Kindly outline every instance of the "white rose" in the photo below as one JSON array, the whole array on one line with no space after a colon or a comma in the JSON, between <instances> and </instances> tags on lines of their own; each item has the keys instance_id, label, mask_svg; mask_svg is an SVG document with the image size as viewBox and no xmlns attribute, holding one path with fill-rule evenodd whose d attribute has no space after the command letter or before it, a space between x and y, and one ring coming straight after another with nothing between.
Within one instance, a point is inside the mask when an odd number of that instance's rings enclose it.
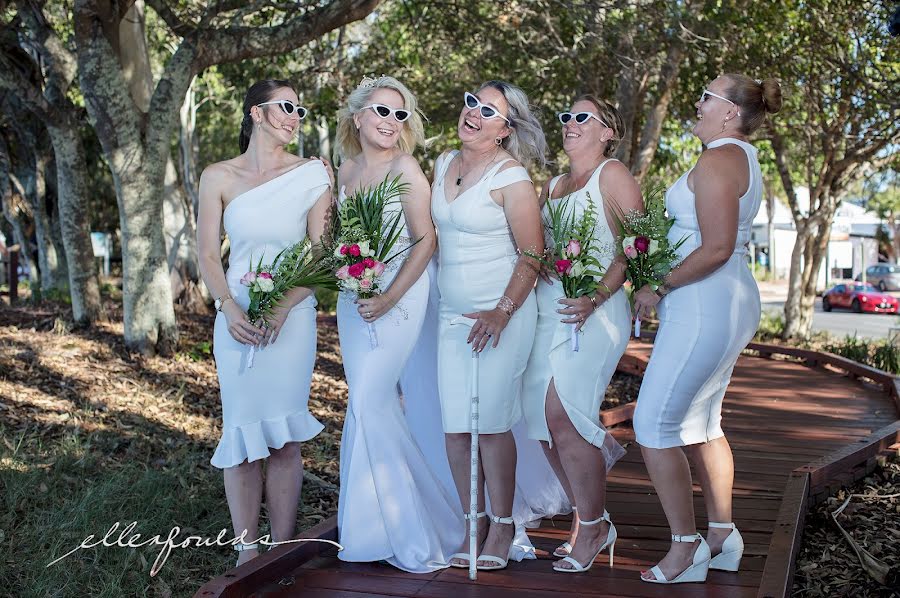
<instances>
[{"instance_id":1,"label":"white rose","mask_svg":"<svg viewBox=\"0 0 900 598\"><path fill-rule=\"evenodd\" d=\"M359 290L359 283L357 279L351 277L344 281L344 286L349 290L354 292Z\"/></svg>"},{"instance_id":2,"label":"white rose","mask_svg":"<svg viewBox=\"0 0 900 598\"><path fill-rule=\"evenodd\" d=\"M374 253L369 246L369 241L365 240L358 243L360 251L360 255L363 257L370 257L374 255Z\"/></svg>"},{"instance_id":3,"label":"white rose","mask_svg":"<svg viewBox=\"0 0 900 598\"><path fill-rule=\"evenodd\" d=\"M657 252L659 248L659 242L656 240L651 240L649 244L648 250L648 254L652 255L653 254Z\"/></svg>"},{"instance_id":4,"label":"white rose","mask_svg":"<svg viewBox=\"0 0 900 598\"><path fill-rule=\"evenodd\" d=\"M623 249L630 246L633 246L636 239L636 237L634 236L624 238L622 244Z\"/></svg>"},{"instance_id":5,"label":"white rose","mask_svg":"<svg viewBox=\"0 0 900 598\"><path fill-rule=\"evenodd\" d=\"M571 277L579 277L583 275L586 269L584 265L580 262L575 262L571 267Z\"/></svg>"},{"instance_id":6,"label":"white rose","mask_svg":"<svg viewBox=\"0 0 900 598\"><path fill-rule=\"evenodd\" d=\"M266 293L270 292L274 290L274 281L269 278L257 278L256 282L260 290L261 291Z\"/></svg>"},{"instance_id":7,"label":"white rose","mask_svg":"<svg viewBox=\"0 0 900 598\"><path fill-rule=\"evenodd\" d=\"M335 248L334 252L333 254L335 258L339 258L343 257L342 252L341 254L341 249L344 245L339 243Z\"/></svg>"}]
</instances>

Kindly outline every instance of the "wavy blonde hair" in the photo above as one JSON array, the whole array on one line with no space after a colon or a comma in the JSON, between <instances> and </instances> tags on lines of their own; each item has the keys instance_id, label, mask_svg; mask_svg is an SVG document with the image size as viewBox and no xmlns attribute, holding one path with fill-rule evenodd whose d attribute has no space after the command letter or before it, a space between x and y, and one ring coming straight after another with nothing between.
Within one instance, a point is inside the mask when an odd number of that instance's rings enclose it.
<instances>
[{"instance_id":1,"label":"wavy blonde hair","mask_svg":"<svg viewBox=\"0 0 900 598\"><path fill-rule=\"evenodd\" d=\"M403 100L403 108L411 112L410 118L403 123L398 144L399 150L412 154L417 147L425 145L424 125L422 117L418 110L416 97L403 83L392 77L383 75L374 79L366 77L349 96L346 104L338 113L338 120L335 144L334 159L336 165L346 159L352 158L362 152L358 131L352 117L368 106L371 95L378 89L390 89L398 92Z\"/></svg>"}]
</instances>

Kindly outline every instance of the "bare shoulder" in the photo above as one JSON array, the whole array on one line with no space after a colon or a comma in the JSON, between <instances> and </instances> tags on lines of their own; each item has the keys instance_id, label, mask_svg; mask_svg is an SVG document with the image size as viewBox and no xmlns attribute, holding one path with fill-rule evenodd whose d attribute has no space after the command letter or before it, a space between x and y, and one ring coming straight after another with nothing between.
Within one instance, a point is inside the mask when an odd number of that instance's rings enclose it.
<instances>
[{"instance_id":1,"label":"bare shoulder","mask_svg":"<svg viewBox=\"0 0 900 598\"><path fill-rule=\"evenodd\" d=\"M599 177L614 180L621 180L629 178L634 178L629 168L622 162L616 159L610 159L603 168Z\"/></svg>"},{"instance_id":2,"label":"bare shoulder","mask_svg":"<svg viewBox=\"0 0 900 598\"><path fill-rule=\"evenodd\" d=\"M414 184L425 182L427 185L427 180L418 161L411 155L407 153L403 153L396 157L392 164L392 171L400 175L402 179Z\"/></svg>"},{"instance_id":3,"label":"bare shoulder","mask_svg":"<svg viewBox=\"0 0 900 598\"><path fill-rule=\"evenodd\" d=\"M502 157L497 161L508 160L499 168L498 172L502 172L513 168L520 167L524 168L523 164L521 163L510 155L506 153L506 156Z\"/></svg>"},{"instance_id":4,"label":"bare shoulder","mask_svg":"<svg viewBox=\"0 0 900 598\"><path fill-rule=\"evenodd\" d=\"M219 188L232 182L235 178L239 176L239 165L236 158L226 160L208 165L201 173L200 184L206 188Z\"/></svg>"},{"instance_id":5,"label":"bare shoulder","mask_svg":"<svg viewBox=\"0 0 900 598\"><path fill-rule=\"evenodd\" d=\"M740 187L745 187L749 173L746 156L742 148L733 144L727 144L714 148L709 148L703 152L698 160L691 177L693 183L695 186L699 177L702 182L717 182Z\"/></svg>"}]
</instances>

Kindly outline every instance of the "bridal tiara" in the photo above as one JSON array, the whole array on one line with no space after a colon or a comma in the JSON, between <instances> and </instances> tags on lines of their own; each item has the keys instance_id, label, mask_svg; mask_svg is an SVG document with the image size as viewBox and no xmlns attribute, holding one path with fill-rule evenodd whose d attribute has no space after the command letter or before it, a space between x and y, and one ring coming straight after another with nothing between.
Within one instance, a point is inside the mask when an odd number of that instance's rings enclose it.
<instances>
[{"instance_id":1,"label":"bridal tiara","mask_svg":"<svg viewBox=\"0 0 900 598\"><path fill-rule=\"evenodd\" d=\"M383 74L376 78L374 75L365 75L360 82L356 88L373 88L377 86L378 81L388 76Z\"/></svg>"}]
</instances>

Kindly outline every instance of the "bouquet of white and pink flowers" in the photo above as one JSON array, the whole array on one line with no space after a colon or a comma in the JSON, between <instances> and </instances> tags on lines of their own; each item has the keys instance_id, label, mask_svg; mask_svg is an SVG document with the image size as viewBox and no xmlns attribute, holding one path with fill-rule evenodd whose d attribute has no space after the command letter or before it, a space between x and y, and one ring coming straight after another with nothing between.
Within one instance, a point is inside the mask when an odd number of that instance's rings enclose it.
<instances>
[{"instance_id":1,"label":"bouquet of white and pink flowers","mask_svg":"<svg viewBox=\"0 0 900 598\"><path fill-rule=\"evenodd\" d=\"M312 246L308 240L303 240L279 252L271 263L263 265L262 256L254 266L251 260L250 269L240 279L241 284L249 288L248 292L250 300L247 313L250 322L267 326L273 310L288 291L299 287L337 289L329 263L313 258ZM248 357L247 367L252 369L256 346L252 345Z\"/></svg>"},{"instance_id":2,"label":"bouquet of white and pink flowers","mask_svg":"<svg viewBox=\"0 0 900 598\"><path fill-rule=\"evenodd\" d=\"M592 294L603 284L600 280L604 273L604 269L597 256L604 248L595 247L594 231L597 223L596 208L589 194L587 194L587 207L578 218L570 205L570 197L554 201L548 200L543 221L545 230L546 246L542 256L529 255L538 259L560 278L565 298L576 298ZM573 351L579 351L579 345L576 324L571 324L571 346Z\"/></svg>"},{"instance_id":3,"label":"bouquet of white and pink flowers","mask_svg":"<svg viewBox=\"0 0 900 598\"><path fill-rule=\"evenodd\" d=\"M647 285L656 290L663 282L663 278L682 261L676 250L687 240L686 235L674 244L669 241L668 234L675 220L666 216L663 188L654 188L644 192L644 213L633 211L619 218L619 230L621 241L621 251L626 261L626 277L631 283L634 292ZM640 318L635 319L635 336L640 337Z\"/></svg>"},{"instance_id":4,"label":"bouquet of white and pink flowers","mask_svg":"<svg viewBox=\"0 0 900 598\"><path fill-rule=\"evenodd\" d=\"M337 209L337 218L333 220L331 236L334 247L332 251L334 272L340 290L356 294L360 298L370 298L383 292L380 282L388 263L413 246L413 242L401 251L391 252L404 231L401 224L402 208L390 211L385 209L392 204L399 204L402 196L408 192L409 184L400 182L401 176L387 177L380 184L367 188L363 188L342 200ZM368 328L371 348L376 348L378 344L374 326L368 322Z\"/></svg>"}]
</instances>

